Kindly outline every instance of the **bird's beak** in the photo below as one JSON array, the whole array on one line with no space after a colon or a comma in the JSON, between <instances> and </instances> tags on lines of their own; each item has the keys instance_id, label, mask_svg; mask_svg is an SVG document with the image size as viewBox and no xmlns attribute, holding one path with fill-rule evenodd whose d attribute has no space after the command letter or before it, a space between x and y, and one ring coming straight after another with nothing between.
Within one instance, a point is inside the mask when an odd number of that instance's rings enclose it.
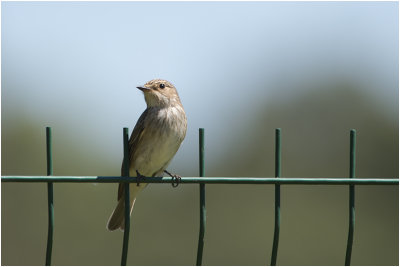
<instances>
[{"instance_id":1,"label":"bird's beak","mask_svg":"<svg viewBox=\"0 0 400 267\"><path fill-rule=\"evenodd\" d=\"M137 88L142 91L150 90L150 88L142 86L138 86Z\"/></svg>"}]
</instances>

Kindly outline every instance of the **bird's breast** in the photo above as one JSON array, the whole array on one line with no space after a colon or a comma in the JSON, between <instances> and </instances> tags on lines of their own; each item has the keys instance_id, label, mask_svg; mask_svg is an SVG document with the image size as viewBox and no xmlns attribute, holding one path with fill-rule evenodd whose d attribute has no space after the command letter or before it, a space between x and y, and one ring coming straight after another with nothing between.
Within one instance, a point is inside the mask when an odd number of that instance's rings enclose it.
<instances>
[{"instance_id":1,"label":"bird's breast","mask_svg":"<svg viewBox=\"0 0 400 267\"><path fill-rule=\"evenodd\" d=\"M187 124L184 111L180 108L171 107L163 109L154 110L152 115L146 122L143 136L139 146L135 152L135 158L133 163L133 167L138 169L144 176L152 176L156 172L162 169L165 169L177 151L181 143L185 137Z\"/></svg>"}]
</instances>

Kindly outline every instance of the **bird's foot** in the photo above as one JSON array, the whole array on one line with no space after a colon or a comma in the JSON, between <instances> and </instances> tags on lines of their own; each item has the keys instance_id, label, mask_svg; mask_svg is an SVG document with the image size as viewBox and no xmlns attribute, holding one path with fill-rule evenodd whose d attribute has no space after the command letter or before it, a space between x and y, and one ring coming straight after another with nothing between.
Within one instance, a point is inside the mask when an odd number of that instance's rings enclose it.
<instances>
[{"instance_id":1,"label":"bird's foot","mask_svg":"<svg viewBox=\"0 0 400 267\"><path fill-rule=\"evenodd\" d=\"M138 170L136 170L137 176L137 186L141 185L140 184L140 180L144 178L146 176L141 175Z\"/></svg>"},{"instance_id":2,"label":"bird's foot","mask_svg":"<svg viewBox=\"0 0 400 267\"><path fill-rule=\"evenodd\" d=\"M163 171L170 176L171 176L172 180L172 185L173 187L177 187L181 181L181 176L180 176L176 174L172 174L166 170Z\"/></svg>"}]
</instances>

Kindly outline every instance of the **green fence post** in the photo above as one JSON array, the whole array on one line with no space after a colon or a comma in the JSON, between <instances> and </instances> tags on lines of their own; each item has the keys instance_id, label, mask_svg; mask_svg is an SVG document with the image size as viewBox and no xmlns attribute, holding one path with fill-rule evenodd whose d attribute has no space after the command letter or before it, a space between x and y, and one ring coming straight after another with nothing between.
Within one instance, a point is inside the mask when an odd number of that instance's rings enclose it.
<instances>
[{"instance_id":1,"label":"green fence post","mask_svg":"<svg viewBox=\"0 0 400 267\"><path fill-rule=\"evenodd\" d=\"M204 182L199 184L200 194L200 225L197 256L196 265L201 267L202 263L202 257L203 253L204 239L206 219L205 196L205 186ZM205 173L204 158L204 128L200 128L199 131L199 171L200 177L204 177Z\"/></svg>"},{"instance_id":2,"label":"green fence post","mask_svg":"<svg viewBox=\"0 0 400 267\"><path fill-rule=\"evenodd\" d=\"M354 231L355 225L355 189L354 185L349 185L349 226L347 246L346 252L345 265L348 266L350 265L351 259L353 240ZM350 159L349 178L355 178L356 149L356 130L352 129L350 132Z\"/></svg>"},{"instance_id":3,"label":"green fence post","mask_svg":"<svg viewBox=\"0 0 400 267\"><path fill-rule=\"evenodd\" d=\"M48 235L47 239L46 258L46 264L47 266L51 265L52 251L53 238L54 222L54 217L53 194L53 185L52 181L47 183L48 199ZM52 152L52 144L51 127L46 127L46 149L47 171L47 176L53 175Z\"/></svg>"},{"instance_id":4,"label":"green fence post","mask_svg":"<svg viewBox=\"0 0 400 267\"><path fill-rule=\"evenodd\" d=\"M274 233L273 246L271 260L271 265L274 266L276 265L278 248L279 241L280 223L280 184L276 184L275 187L275 220ZM279 178L281 175L281 129L277 128L275 132L275 177Z\"/></svg>"},{"instance_id":5,"label":"green fence post","mask_svg":"<svg viewBox=\"0 0 400 267\"><path fill-rule=\"evenodd\" d=\"M125 217L125 225L123 241L123 247L122 251L121 264L122 266L126 266L127 262L128 244L129 242L130 222L130 198L129 183L127 182L125 183L124 183ZM123 135L124 155L123 164L124 172L125 176L129 176L129 168L130 164L129 147L128 138L129 132L128 128L123 128Z\"/></svg>"}]
</instances>

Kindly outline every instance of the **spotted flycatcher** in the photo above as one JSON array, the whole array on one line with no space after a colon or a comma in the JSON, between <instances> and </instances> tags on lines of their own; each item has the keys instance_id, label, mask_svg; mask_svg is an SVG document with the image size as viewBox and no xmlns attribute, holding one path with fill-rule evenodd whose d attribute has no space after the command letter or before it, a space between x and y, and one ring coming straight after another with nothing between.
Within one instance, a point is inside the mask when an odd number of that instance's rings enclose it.
<instances>
[{"instance_id":1,"label":"spotted flycatcher","mask_svg":"<svg viewBox=\"0 0 400 267\"><path fill-rule=\"evenodd\" d=\"M165 80L157 79L148 82L143 86L136 87L143 92L147 107L138 120L131 135L129 142L130 159L129 176L145 176L149 177L162 176L168 165L179 148L186 135L187 125L187 118L176 89L171 83ZM120 183L118 190L118 203L110 217L106 228L111 231L118 229L124 230L125 223L124 208L124 183ZM130 183L130 213L132 213L133 208L137 195L147 184L143 183L139 184L134 183ZM122 176L127 175L121 170Z\"/></svg>"}]
</instances>

